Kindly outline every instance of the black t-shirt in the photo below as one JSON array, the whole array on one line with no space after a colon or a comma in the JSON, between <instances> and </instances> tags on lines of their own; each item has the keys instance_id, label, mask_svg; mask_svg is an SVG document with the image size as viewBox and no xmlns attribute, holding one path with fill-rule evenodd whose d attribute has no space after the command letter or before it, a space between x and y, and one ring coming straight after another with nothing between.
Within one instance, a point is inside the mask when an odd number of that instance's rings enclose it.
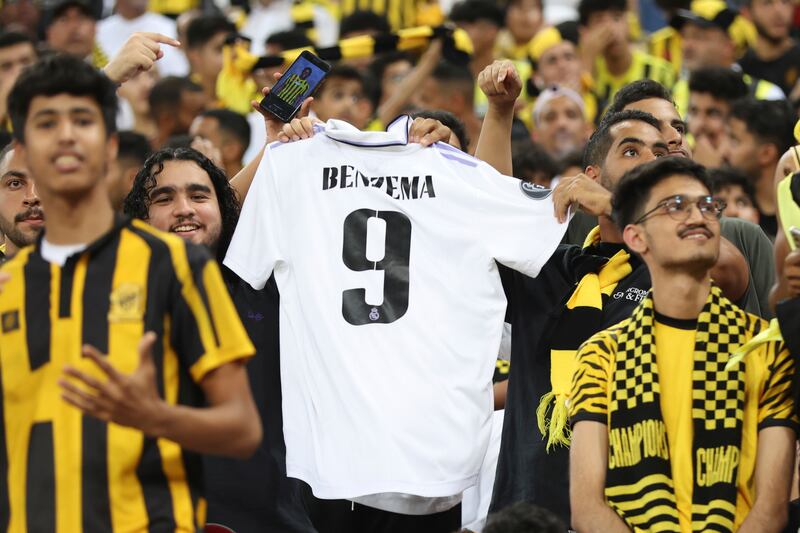
<instances>
[{"instance_id":1,"label":"black t-shirt","mask_svg":"<svg viewBox=\"0 0 800 533\"><path fill-rule=\"evenodd\" d=\"M759 217L759 224L762 229L773 242L777 234L778 226L778 222L777 215L768 215L760 212Z\"/></svg>"},{"instance_id":2,"label":"black t-shirt","mask_svg":"<svg viewBox=\"0 0 800 533\"><path fill-rule=\"evenodd\" d=\"M795 43L790 49L777 59L770 61L761 60L751 48L738 62L744 72L750 76L771 82L780 87L788 97L795 84L800 78L800 43Z\"/></svg>"},{"instance_id":3,"label":"black t-shirt","mask_svg":"<svg viewBox=\"0 0 800 533\"><path fill-rule=\"evenodd\" d=\"M251 390L263 425L263 441L252 458L245 460L209 456L205 458L206 493L208 501L207 521L222 524L240 533L271 531L290 532L315 532L306 513L300 481L286 476L285 457L286 453L283 435L279 347L279 295L274 278L270 278L263 290L255 290L224 266L223 274L240 317L256 349L256 355L246 364Z\"/></svg>"},{"instance_id":4,"label":"black t-shirt","mask_svg":"<svg viewBox=\"0 0 800 533\"><path fill-rule=\"evenodd\" d=\"M550 351L549 340L579 277L589 271L597 271L623 245L601 244L582 250L577 246L560 245L536 279L501 266L501 275L508 303L506 319L512 326L511 367L500 451L490 512L496 512L516 502L527 501L548 509L569 525L568 448L558 446L546 452L546 443L538 429L536 411L541 397L550 390ZM621 280L609 298L604 297L602 329L607 328L628 317L652 285L646 266L633 254L631 260L633 272Z\"/></svg>"}]
</instances>

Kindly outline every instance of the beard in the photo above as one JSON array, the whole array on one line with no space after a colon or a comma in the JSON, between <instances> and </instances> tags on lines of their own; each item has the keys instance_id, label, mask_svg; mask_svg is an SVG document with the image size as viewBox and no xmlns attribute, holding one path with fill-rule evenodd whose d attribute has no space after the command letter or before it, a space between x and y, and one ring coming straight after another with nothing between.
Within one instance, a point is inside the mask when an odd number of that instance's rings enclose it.
<instances>
[{"instance_id":1,"label":"beard","mask_svg":"<svg viewBox=\"0 0 800 533\"><path fill-rule=\"evenodd\" d=\"M757 31L758 35L768 41L770 44L775 46L780 44L789 36L781 36L777 37L770 34L766 28L761 24L755 21L752 21Z\"/></svg>"},{"instance_id":2,"label":"beard","mask_svg":"<svg viewBox=\"0 0 800 533\"><path fill-rule=\"evenodd\" d=\"M18 214L13 222L8 220L1 216L0 217L0 230L10 242L19 249L29 245L34 244L40 232L34 232L33 234L29 234L20 230L16 223L20 220L25 220L29 215L30 211L24 213Z\"/></svg>"}]
</instances>

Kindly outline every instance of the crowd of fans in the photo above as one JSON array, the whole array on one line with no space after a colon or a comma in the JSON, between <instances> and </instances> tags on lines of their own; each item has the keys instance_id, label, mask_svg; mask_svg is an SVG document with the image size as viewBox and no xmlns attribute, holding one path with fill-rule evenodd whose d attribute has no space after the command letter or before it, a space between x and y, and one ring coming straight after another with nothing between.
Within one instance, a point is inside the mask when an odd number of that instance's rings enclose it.
<instances>
[{"instance_id":1,"label":"crowd of fans","mask_svg":"<svg viewBox=\"0 0 800 533\"><path fill-rule=\"evenodd\" d=\"M4 237L0 301L0 527L12 531L87 531L194 530L215 522L239 532L550 531L799 531L800 491L795 454L800 398L795 368L800 346L800 9L795 0L457 0L232 0L16 0L0 2L0 231ZM225 260L246 198L257 179L270 143L304 142L335 118L364 131L384 131L400 114L412 117L409 142L446 143L521 181L524 190L549 189L555 219L565 225L564 239L535 278L498 265L507 307L493 381L495 411L489 443L463 443L485 456L477 483L463 494L356 494L345 500L319 499L317 488L287 475L281 388L279 285L273 278L257 291ZM286 125L257 105L303 48L333 63L325 81ZM151 226L194 243L184 253ZM643 28L642 19L663 18L661 29ZM140 278L148 281L143 294L129 288ZM304 161L296 161L296 180L304 179Z\"/></svg>"}]
</instances>

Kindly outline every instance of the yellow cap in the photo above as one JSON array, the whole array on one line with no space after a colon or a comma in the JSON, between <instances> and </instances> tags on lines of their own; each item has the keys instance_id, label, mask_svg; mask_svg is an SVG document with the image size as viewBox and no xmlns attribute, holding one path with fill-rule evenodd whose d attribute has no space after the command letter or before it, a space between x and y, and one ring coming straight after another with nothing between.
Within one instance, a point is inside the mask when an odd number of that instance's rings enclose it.
<instances>
[{"instance_id":1,"label":"yellow cap","mask_svg":"<svg viewBox=\"0 0 800 533\"><path fill-rule=\"evenodd\" d=\"M548 27L541 30L534 36L529 45L529 56L537 62L547 50L560 43L564 40L559 30L555 27Z\"/></svg>"}]
</instances>

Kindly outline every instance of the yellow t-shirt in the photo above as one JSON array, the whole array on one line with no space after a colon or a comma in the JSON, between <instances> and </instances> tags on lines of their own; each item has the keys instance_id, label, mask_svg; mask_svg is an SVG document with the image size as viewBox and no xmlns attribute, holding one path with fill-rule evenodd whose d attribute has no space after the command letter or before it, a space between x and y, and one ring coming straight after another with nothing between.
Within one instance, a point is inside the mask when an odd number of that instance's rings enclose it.
<instances>
[{"instance_id":1,"label":"yellow t-shirt","mask_svg":"<svg viewBox=\"0 0 800 533\"><path fill-rule=\"evenodd\" d=\"M595 62L595 92L606 105L612 103L615 95L621 88L635 81L642 79L652 79L671 89L675 81L675 72L672 66L664 60L637 50L633 50L631 67L620 76L615 76L609 72L605 60L601 55Z\"/></svg>"},{"instance_id":2,"label":"yellow t-shirt","mask_svg":"<svg viewBox=\"0 0 800 533\"><path fill-rule=\"evenodd\" d=\"M663 323L671 320L661 317L661 322L655 321L656 359L658 367L662 416L666 427L673 480L681 530L686 533L691 533L691 500L695 472L705 476L704 464L697 465L693 456L693 424L691 411L694 329L687 330ZM782 343L771 342L763 345L748 354L745 360L745 400L738 483L738 496L735 517L735 529L741 525L755 501L755 465L758 433L761 428L769 426L798 427L791 387L794 370L794 359ZM592 420L608 424L611 379L613 379L615 355L617 348L614 330L625 325L627 320L611 329L598 333L583 345L577 355L578 360L570 402L570 417L573 424L583 420ZM769 323L750 314L749 330L746 336L748 340Z\"/></svg>"},{"instance_id":3,"label":"yellow t-shirt","mask_svg":"<svg viewBox=\"0 0 800 533\"><path fill-rule=\"evenodd\" d=\"M656 361L658 367L660 391L660 404L663 420L666 428L675 493L681 529L691 532L691 505L693 481L692 472L692 454L691 450L693 433L691 409L693 354L696 329L696 323L676 324L657 318L655 323Z\"/></svg>"}]
</instances>

